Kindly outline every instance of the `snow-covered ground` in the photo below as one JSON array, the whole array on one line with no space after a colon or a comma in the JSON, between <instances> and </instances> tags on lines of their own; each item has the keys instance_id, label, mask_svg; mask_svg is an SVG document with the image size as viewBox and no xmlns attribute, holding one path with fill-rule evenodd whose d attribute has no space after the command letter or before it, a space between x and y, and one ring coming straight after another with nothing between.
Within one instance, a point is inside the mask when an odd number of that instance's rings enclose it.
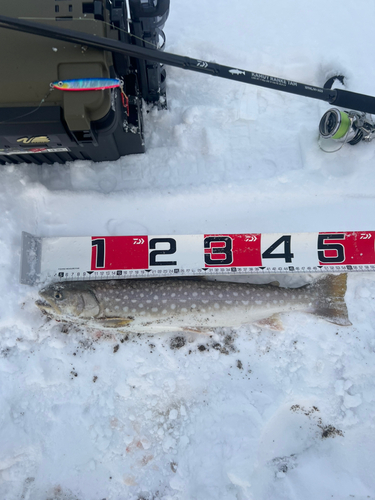
<instances>
[{"instance_id":1,"label":"snow-covered ground","mask_svg":"<svg viewBox=\"0 0 375 500\"><path fill-rule=\"evenodd\" d=\"M300 312L283 317L283 332L248 324L236 330L218 330L207 336L190 333L124 337L121 333L105 334L47 320L34 305L39 289L18 284L21 230L42 236L173 234L374 230L374 144L347 145L333 155L320 151L317 141L317 128L321 115L329 106L321 102L168 67L168 110L145 113L147 154L102 164L78 162L65 166L1 166L0 229L0 499L5 500L335 500L375 498L375 388L375 275L349 274L346 299L352 327L340 327ZM340 5L322 0L265 0L261 2L210 0L172 0L170 17L166 26L168 51L320 86L336 72L346 75L346 89L374 95L375 68L372 62L367 28L375 18L375 4L364 0ZM283 285L297 286L307 277L278 277Z\"/></svg>"}]
</instances>

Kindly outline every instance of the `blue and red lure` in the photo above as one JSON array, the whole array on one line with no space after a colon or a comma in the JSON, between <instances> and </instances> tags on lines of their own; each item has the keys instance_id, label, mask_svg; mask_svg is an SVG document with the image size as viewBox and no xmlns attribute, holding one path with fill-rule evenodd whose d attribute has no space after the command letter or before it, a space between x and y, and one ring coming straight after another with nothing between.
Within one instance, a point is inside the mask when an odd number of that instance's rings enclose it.
<instances>
[{"instance_id":1,"label":"blue and red lure","mask_svg":"<svg viewBox=\"0 0 375 500\"><path fill-rule=\"evenodd\" d=\"M110 89L116 88L120 88L121 92L121 97L123 106L127 109L127 113L129 116L129 103L128 98L123 90L123 81L119 79L115 78L88 78L86 79L76 79L56 81L51 83L51 88L66 91L70 91L74 92L81 91L94 91Z\"/></svg>"}]
</instances>

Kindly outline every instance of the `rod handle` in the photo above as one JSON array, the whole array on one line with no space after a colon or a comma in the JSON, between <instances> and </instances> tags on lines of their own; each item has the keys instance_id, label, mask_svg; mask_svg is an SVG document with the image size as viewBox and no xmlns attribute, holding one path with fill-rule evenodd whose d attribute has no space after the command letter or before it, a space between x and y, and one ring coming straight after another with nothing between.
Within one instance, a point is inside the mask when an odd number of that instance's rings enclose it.
<instances>
[{"instance_id":1,"label":"rod handle","mask_svg":"<svg viewBox=\"0 0 375 500\"><path fill-rule=\"evenodd\" d=\"M353 110L360 111L371 114L375 114L375 97L370 96L362 94L352 92L340 89L335 89L332 91L336 94L330 99L329 103L340 107L347 108Z\"/></svg>"}]
</instances>

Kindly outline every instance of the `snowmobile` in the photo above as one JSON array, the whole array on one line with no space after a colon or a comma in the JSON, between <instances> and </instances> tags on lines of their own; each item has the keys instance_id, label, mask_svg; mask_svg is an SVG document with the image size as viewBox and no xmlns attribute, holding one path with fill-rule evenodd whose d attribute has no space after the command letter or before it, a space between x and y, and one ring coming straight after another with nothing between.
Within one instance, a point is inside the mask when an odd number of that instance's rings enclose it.
<instances>
[{"instance_id":1,"label":"snowmobile","mask_svg":"<svg viewBox=\"0 0 375 500\"><path fill-rule=\"evenodd\" d=\"M0 163L62 163L79 159L96 161L117 160L120 156L145 152L142 128L142 100L162 107L166 106L166 76L164 64L324 101L336 106L324 113L319 126L320 137L324 143L332 142L340 148L347 143L353 145L363 141L371 141L375 136L375 126L370 114L375 114L375 97L331 87L337 78L333 77L322 88L286 79L165 52L163 28L169 14L169 0L35 0L31 2L6 2L0 16L0 45L2 53L2 73L0 79Z\"/></svg>"}]
</instances>

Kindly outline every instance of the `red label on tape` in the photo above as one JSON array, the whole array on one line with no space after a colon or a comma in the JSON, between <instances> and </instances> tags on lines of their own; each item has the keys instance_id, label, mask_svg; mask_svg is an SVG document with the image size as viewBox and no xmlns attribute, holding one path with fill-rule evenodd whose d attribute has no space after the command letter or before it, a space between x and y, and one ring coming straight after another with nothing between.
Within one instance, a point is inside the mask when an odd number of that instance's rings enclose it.
<instances>
[{"instance_id":1,"label":"red label on tape","mask_svg":"<svg viewBox=\"0 0 375 500\"><path fill-rule=\"evenodd\" d=\"M98 237L92 237L91 270L118 270L147 269L149 257L148 246L148 236L128 236L102 237Z\"/></svg>"},{"instance_id":2,"label":"red label on tape","mask_svg":"<svg viewBox=\"0 0 375 500\"><path fill-rule=\"evenodd\" d=\"M262 266L261 251L261 234L229 234L227 235L204 235L204 251L205 267L245 267Z\"/></svg>"},{"instance_id":3,"label":"red label on tape","mask_svg":"<svg viewBox=\"0 0 375 500\"><path fill-rule=\"evenodd\" d=\"M375 251L374 247L375 237L375 232L337 232L332 233L319 233L317 247L319 265L362 265L375 263Z\"/></svg>"}]
</instances>

